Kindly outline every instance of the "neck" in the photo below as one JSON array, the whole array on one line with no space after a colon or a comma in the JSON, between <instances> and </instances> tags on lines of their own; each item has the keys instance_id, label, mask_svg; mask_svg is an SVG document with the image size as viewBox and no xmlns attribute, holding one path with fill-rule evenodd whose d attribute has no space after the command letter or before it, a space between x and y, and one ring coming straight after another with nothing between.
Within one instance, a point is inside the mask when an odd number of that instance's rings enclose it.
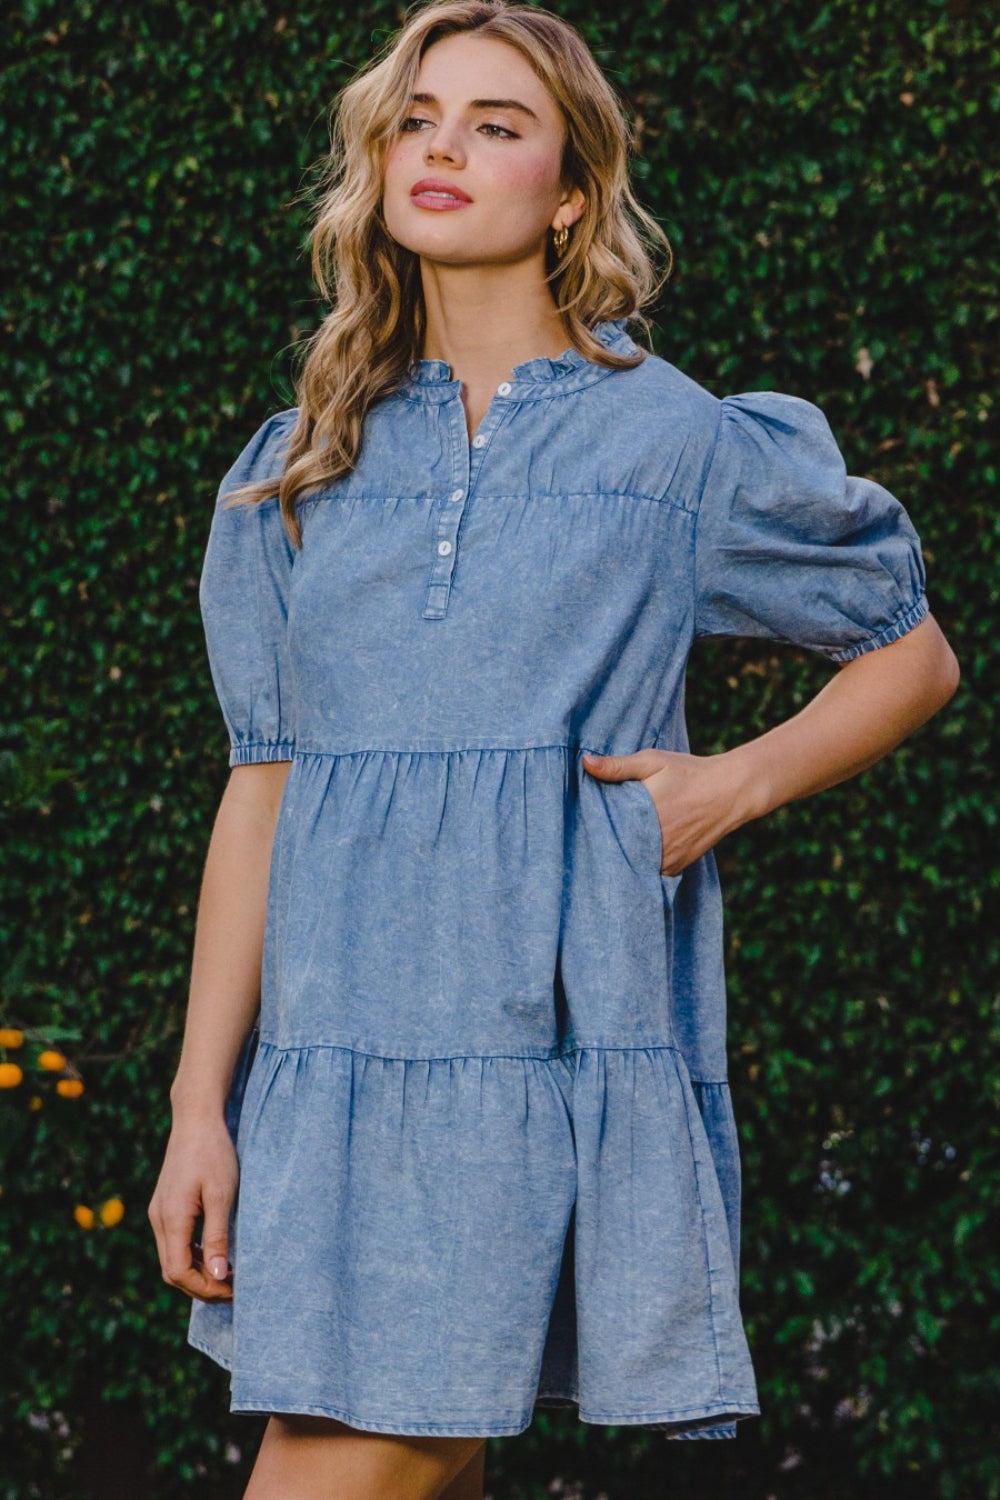
<instances>
[{"instance_id":1,"label":"neck","mask_svg":"<svg viewBox=\"0 0 1000 1500\"><path fill-rule=\"evenodd\" d=\"M571 344L563 319L538 266L463 267L420 262L426 321L422 358L442 360L451 367L452 377L473 385L493 386L506 377L514 365L539 356L558 358Z\"/></svg>"}]
</instances>

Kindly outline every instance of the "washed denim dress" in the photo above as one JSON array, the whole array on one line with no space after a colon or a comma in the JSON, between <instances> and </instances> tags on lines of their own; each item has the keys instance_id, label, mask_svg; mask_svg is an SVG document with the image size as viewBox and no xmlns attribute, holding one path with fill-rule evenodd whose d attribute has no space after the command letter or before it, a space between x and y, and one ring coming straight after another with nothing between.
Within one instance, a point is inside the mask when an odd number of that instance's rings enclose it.
<instances>
[{"instance_id":1,"label":"washed denim dress","mask_svg":"<svg viewBox=\"0 0 1000 1500\"><path fill-rule=\"evenodd\" d=\"M525 1430L537 1406L575 1406L582 1422L655 1427L675 1437L727 1437L760 1408L738 1300L740 1164L727 1076L721 892L711 852L675 876L662 875L658 813L642 780L601 783L580 764L583 752L687 751L682 686L696 635L766 636L845 662L907 633L927 613L920 542L902 506L878 483L849 476L823 414L807 400L769 392L716 398L658 356L614 372L573 352L523 361L499 387L470 445L458 382L442 360L423 360L368 414L357 468L301 504L302 551L289 542L276 500L214 511L199 590L211 672L231 742L229 765L291 760L271 855L259 1017L236 1065L226 1111L241 1168L232 1225L233 1303L192 1303L188 1341L231 1371L231 1411L325 1414L367 1431L494 1436ZM294 409L266 420L220 484L219 499L245 479L279 475ZM594 330L613 350L635 351L622 318Z\"/></svg>"}]
</instances>

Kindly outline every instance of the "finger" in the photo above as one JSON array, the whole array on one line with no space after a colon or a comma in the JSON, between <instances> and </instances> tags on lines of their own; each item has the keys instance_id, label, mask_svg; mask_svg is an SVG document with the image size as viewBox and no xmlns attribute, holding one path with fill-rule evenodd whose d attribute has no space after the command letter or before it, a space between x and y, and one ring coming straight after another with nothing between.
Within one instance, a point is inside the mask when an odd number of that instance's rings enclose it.
<instances>
[{"instance_id":1,"label":"finger","mask_svg":"<svg viewBox=\"0 0 1000 1500\"><path fill-rule=\"evenodd\" d=\"M227 1300L231 1295L231 1288L214 1280L206 1271L201 1261L201 1246L194 1246L193 1231L198 1209L188 1208L172 1213L165 1211L163 1221L164 1229L161 1268L164 1281L191 1295L207 1300Z\"/></svg>"},{"instance_id":2,"label":"finger","mask_svg":"<svg viewBox=\"0 0 1000 1500\"><path fill-rule=\"evenodd\" d=\"M216 1282L225 1282L231 1275L232 1269L228 1259L229 1226L233 1195L228 1189L216 1188L205 1191L204 1230L202 1242L202 1257L207 1272Z\"/></svg>"},{"instance_id":3,"label":"finger","mask_svg":"<svg viewBox=\"0 0 1000 1500\"><path fill-rule=\"evenodd\" d=\"M207 1271L204 1262L204 1246L197 1243L193 1247L193 1260L194 1268L200 1279L196 1286L184 1287L197 1299L209 1302L231 1301L233 1297L233 1274L231 1270L226 1280L219 1281Z\"/></svg>"},{"instance_id":4,"label":"finger","mask_svg":"<svg viewBox=\"0 0 1000 1500\"><path fill-rule=\"evenodd\" d=\"M582 757L582 764L589 773L603 780L617 781L629 779L641 779L660 769L669 753L651 747L626 755L597 755L586 751Z\"/></svg>"}]
</instances>

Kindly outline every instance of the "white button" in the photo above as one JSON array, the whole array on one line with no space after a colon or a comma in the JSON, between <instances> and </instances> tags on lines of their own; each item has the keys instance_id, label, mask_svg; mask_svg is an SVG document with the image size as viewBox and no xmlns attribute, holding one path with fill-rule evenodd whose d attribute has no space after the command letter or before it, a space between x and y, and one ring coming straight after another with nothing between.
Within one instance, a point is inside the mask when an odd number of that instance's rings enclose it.
<instances>
[{"instance_id":1,"label":"white button","mask_svg":"<svg viewBox=\"0 0 1000 1500\"><path fill-rule=\"evenodd\" d=\"M463 499L464 492L462 489L456 489L449 497L451 502L457 502Z\"/></svg>"},{"instance_id":2,"label":"white button","mask_svg":"<svg viewBox=\"0 0 1000 1500\"><path fill-rule=\"evenodd\" d=\"M510 383L505 381L498 386L498 394L505 396L509 395L512 388Z\"/></svg>"},{"instance_id":3,"label":"white button","mask_svg":"<svg viewBox=\"0 0 1000 1500\"><path fill-rule=\"evenodd\" d=\"M447 556L452 550L452 543L447 540L443 540L438 543L438 553L443 556Z\"/></svg>"},{"instance_id":4,"label":"white button","mask_svg":"<svg viewBox=\"0 0 1000 1500\"><path fill-rule=\"evenodd\" d=\"M485 436L479 433L473 440L473 446L477 448L482 448L485 444L487 440Z\"/></svg>"}]
</instances>

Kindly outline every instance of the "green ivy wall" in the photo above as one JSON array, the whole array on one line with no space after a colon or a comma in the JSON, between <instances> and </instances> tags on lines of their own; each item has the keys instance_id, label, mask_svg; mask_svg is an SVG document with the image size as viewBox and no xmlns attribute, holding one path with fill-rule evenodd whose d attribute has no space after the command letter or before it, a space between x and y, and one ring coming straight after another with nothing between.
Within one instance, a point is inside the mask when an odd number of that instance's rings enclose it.
<instances>
[{"instance_id":1,"label":"green ivy wall","mask_svg":"<svg viewBox=\"0 0 1000 1500\"><path fill-rule=\"evenodd\" d=\"M655 349L718 394L767 387L809 397L825 409L853 472L873 475L904 500L925 543L931 607L960 657L964 681L946 711L859 779L745 827L717 849L727 898L731 1065L744 1159L743 1303L765 1410L730 1443L679 1443L548 1414L520 1437L491 1443L488 1489L497 1500L731 1500L995 1500L1000 1495L998 1226L995 653L997 596L998 20L994 8L956 0L897 6L853 0L608 6L580 0L552 6L581 28L636 122L636 189L673 238L678 269L655 310ZM217 482L267 414L291 403L292 347L323 315L305 257L310 171L325 149L330 101L402 15L389 4L347 5L21 0L5 25L2 417L6 432L2 560L0 1026L25 1029L23 1084L0 1093L0 1253L3 1275L0 1500L225 1499L241 1495L263 1422L228 1414L228 1377L184 1342L189 1302L162 1281L146 1212L167 1137L201 867L227 769L228 743L211 687L198 612L197 582ZM696 751L721 750L796 711L828 678L825 662L781 646L714 641L692 654L688 712ZM85 1081L82 1096L65 1099L33 1064L43 1031ZM119 1196L122 1222L82 1229L73 1210Z\"/></svg>"}]
</instances>

